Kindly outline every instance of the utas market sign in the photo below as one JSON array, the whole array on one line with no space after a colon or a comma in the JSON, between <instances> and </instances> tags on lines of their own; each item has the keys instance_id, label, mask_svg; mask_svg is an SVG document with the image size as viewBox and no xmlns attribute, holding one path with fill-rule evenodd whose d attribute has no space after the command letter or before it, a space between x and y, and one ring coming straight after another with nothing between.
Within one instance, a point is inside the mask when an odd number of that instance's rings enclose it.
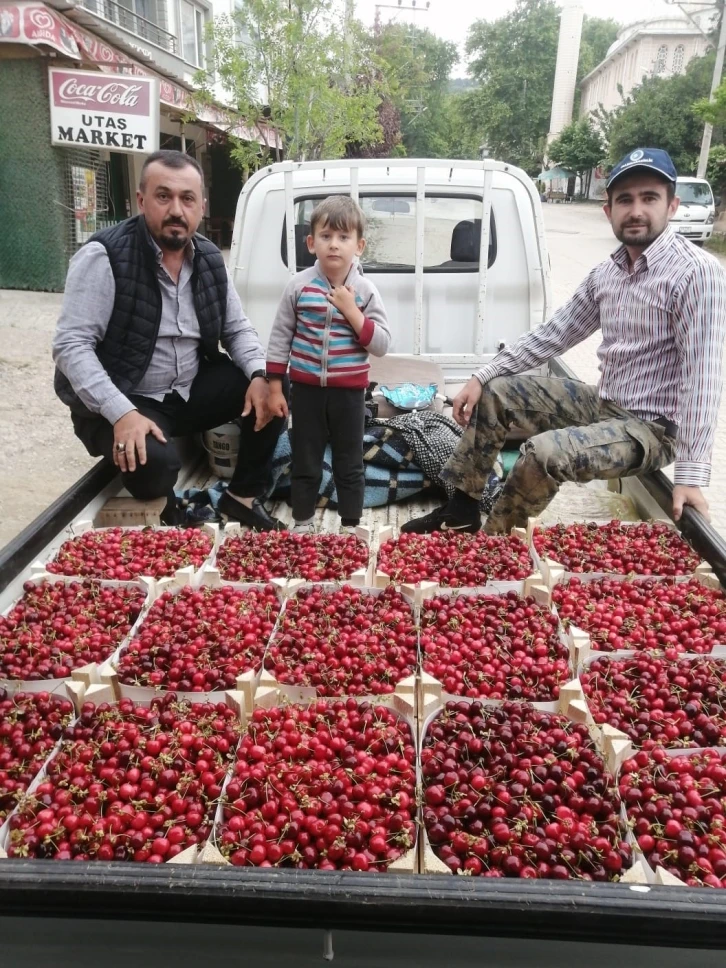
<instances>
[{"instance_id":1,"label":"utas market sign","mask_svg":"<svg viewBox=\"0 0 726 968\"><path fill-rule=\"evenodd\" d=\"M127 75L116 75L51 68L49 72L50 90L52 143L59 145L81 145L125 152L151 153L159 148L159 93L156 79Z\"/></svg>"}]
</instances>

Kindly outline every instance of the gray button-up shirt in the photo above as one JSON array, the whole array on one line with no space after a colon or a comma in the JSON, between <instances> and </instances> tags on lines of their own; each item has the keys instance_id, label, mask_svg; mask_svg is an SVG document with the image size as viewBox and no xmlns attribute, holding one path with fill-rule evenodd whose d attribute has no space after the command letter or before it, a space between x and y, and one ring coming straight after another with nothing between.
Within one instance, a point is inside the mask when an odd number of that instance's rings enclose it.
<instances>
[{"instance_id":1,"label":"gray button-up shirt","mask_svg":"<svg viewBox=\"0 0 726 968\"><path fill-rule=\"evenodd\" d=\"M113 383L96 355L96 347L104 339L115 301L115 282L106 250L101 243L91 242L81 248L71 260L66 281L64 298L53 345L53 359L81 400L91 412L100 414L112 424L135 407ZM178 281L173 280L162 263L162 252L154 243L157 253L157 277L161 292L162 308L159 332L150 365L134 393L158 400L174 390L186 401L199 366L201 336L193 300L191 281L193 262L193 245L188 247ZM225 323L221 338L222 345L233 361L249 377L256 370L265 368L265 355L257 334L243 311L239 297L230 277L229 281Z\"/></svg>"}]
</instances>

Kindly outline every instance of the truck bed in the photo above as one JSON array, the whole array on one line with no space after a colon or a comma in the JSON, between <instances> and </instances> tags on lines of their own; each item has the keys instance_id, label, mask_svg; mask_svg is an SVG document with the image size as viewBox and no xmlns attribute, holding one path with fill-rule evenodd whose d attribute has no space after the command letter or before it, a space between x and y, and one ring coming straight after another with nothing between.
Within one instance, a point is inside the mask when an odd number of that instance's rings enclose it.
<instances>
[{"instance_id":1,"label":"truck bed","mask_svg":"<svg viewBox=\"0 0 726 968\"><path fill-rule=\"evenodd\" d=\"M421 875L373 875L277 869L265 871L201 865L181 866L91 862L73 863L16 860L0 862L0 923L4 966L34 964L89 966L103 957L106 964L198 965L191 952L217 957L228 952L246 953L245 964L280 966L318 964L325 951L343 966L421 965L558 965L569 955L603 966L624 955L630 965L647 964L655 957L663 968L684 964L682 948L702 950L684 963L705 968L722 964L726 941L726 891L563 881L531 881ZM34 561L47 557L69 523L92 518L109 497L117 494L121 485L113 467L101 462L0 552L0 611L18 595ZM642 479L624 479L616 492L601 482L565 486L544 516L547 521L669 517L671 484L661 473ZM726 542L697 514L687 509L682 522L684 534L721 577L726 580ZM363 523L373 529L390 524L397 528L441 500L434 497L365 511ZM205 486L214 480L198 453L187 465L185 485ZM322 531L338 529L338 513L320 510L316 522ZM289 505L280 501L273 511L286 522L290 519ZM551 367L558 376L570 375L558 362Z\"/></svg>"}]
</instances>

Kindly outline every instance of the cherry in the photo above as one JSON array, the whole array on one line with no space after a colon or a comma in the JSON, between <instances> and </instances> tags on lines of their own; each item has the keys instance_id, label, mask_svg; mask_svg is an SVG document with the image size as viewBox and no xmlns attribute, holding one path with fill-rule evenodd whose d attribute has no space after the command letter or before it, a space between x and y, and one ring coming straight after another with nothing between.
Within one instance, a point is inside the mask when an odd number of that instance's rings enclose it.
<instances>
[{"instance_id":1,"label":"cherry","mask_svg":"<svg viewBox=\"0 0 726 968\"><path fill-rule=\"evenodd\" d=\"M29 581L24 584L24 594L5 616L0 616L0 675L6 679L32 681L68 678L74 669L87 664L105 662L129 633L140 613L146 597L145 592L136 587L105 587L94 581L64 583L60 581L36 583Z\"/></svg>"},{"instance_id":2,"label":"cherry","mask_svg":"<svg viewBox=\"0 0 726 968\"><path fill-rule=\"evenodd\" d=\"M232 778L227 785L223 802L223 820L215 835L219 849L235 866L271 866L364 871L381 871L415 845L415 749L410 727L389 708L351 699L330 701L317 700L308 706L293 705L253 711L248 731L241 741Z\"/></svg>"},{"instance_id":3,"label":"cherry","mask_svg":"<svg viewBox=\"0 0 726 968\"><path fill-rule=\"evenodd\" d=\"M280 609L280 603L274 586L241 590L225 585L218 588L203 587L199 588L186 587L176 594L165 591L153 605L134 638L122 652L117 663L119 678L125 684L186 692L210 692L234 689L239 675L249 670L258 670Z\"/></svg>"},{"instance_id":4,"label":"cherry","mask_svg":"<svg viewBox=\"0 0 726 968\"><path fill-rule=\"evenodd\" d=\"M48 571L56 574L128 581L141 576L161 577L173 575L179 568L191 565L197 570L211 553L212 540L209 534L197 529L156 528L126 529L118 527L106 529L91 530L64 542L55 558L46 566Z\"/></svg>"},{"instance_id":5,"label":"cherry","mask_svg":"<svg viewBox=\"0 0 726 968\"><path fill-rule=\"evenodd\" d=\"M611 574L629 574L667 576L678 576L691 574L702 560L674 529L662 522L642 522L635 524L622 524L618 519L602 525L592 523L559 524L546 528L536 528L533 537L534 547L540 557L554 559L572 573L600 572Z\"/></svg>"},{"instance_id":6,"label":"cherry","mask_svg":"<svg viewBox=\"0 0 726 968\"><path fill-rule=\"evenodd\" d=\"M264 664L280 683L314 687L319 696L378 695L394 692L399 681L415 672L417 661L417 631L410 605L391 585L377 596L347 585L331 591L318 586L302 589L286 603L277 633L271 643Z\"/></svg>"},{"instance_id":7,"label":"cherry","mask_svg":"<svg viewBox=\"0 0 726 968\"><path fill-rule=\"evenodd\" d=\"M296 534L286 531L260 533L246 531L225 539L217 554L216 563L224 580L236 582L268 581L277 577L294 577L313 582L345 580L357 570L367 566L369 553L367 545L353 534Z\"/></svg>"},{"instance_id":8,"label":"cherry","mask_svg":"<svg viewBox=\"0 0 726 968\"><path fill-rule=\"evenodd\" d=\"M515 536L490 536L480 532L475 535L452 532L436 532L430 535L402 534L396 539L385 542L379 550L377 568L390 577L391 582L415 584L424 581L434 581L444 587L483 586L492 581L525 580L533 571L532 560L526 544Z\"/></svg>"},{"instance_id":9,"label":"cherry","mask_svg":"<svg viewBox=\"0 0 726 968\"><path fill-rule=\"evenodd\" d=\"M424 602L421 620L421 643L424 670L439 680L448 694L472 698L546 700L557 699L561 684L571 678L567 648L558 635L558 617L529 598L523 599L513 591L503 596L438 596Z\"/></svg>"},{"instance_id":10,"label":"cherry","mask_svg":"<svg viewBox=\"0 0 726 968\"><path fill-rule=\"evenodd\" d=\"M501 706L486 706L479 702L449 701L428 727L420 756L424 787L423 819L432 848L452 872L474 875L515 877L578 878L597 880L617 879L630 862L631 852L620 830L618 794L584 725L535 709L527 703L504 702Z\"/></svg>"}]
</instances>

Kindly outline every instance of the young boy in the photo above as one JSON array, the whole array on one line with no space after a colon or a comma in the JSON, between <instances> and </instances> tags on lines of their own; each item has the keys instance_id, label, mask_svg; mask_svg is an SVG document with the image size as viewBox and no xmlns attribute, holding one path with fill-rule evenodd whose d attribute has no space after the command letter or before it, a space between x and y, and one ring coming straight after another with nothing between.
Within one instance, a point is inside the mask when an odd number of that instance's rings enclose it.
<instances>
[{"instance_id":1,"label":"young boy","mask_svg":"<svg viewBox=\"0 0 726 968\"><path fill-rule=\"evenodd\" d=\"M337 195L323 200L312 212L308 249L318 257L314 267L298 272L285 288L273 325L267 353L267 375L270 382L269 409L280 416L287 413L281 382L289 363L292 388L292 503L295 532L311 531L319 492L325 446L330 439L333 472L342 527L352 531L360 522L364 493L363 442L369 352L376 356L384 356L390 345L390 332L382 300L375 286L361 272L357 262L365 247L363 214L357 203L347 196Z\"/></svg>"}]
</instances>

